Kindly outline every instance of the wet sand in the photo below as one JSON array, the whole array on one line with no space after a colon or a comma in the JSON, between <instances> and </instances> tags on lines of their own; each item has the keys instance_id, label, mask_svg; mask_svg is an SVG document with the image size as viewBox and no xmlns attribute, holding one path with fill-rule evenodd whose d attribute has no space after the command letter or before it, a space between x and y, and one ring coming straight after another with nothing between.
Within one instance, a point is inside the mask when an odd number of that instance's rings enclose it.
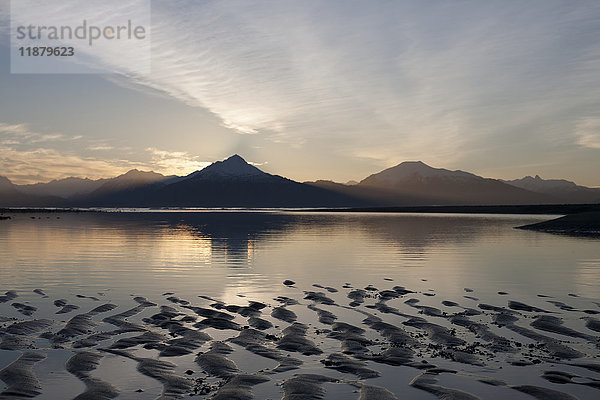
<instances>
[{"instance_id":1,"label":"wet sand","mask_svg":"<svg viewBox=\"0 0 600 400\"><path fill-rule=\"evenodd\" d=\"M196 398L235 399L270 398L295 399L348 398L368 400L409 398L470 399L488 398L591 399L600 397L600 322L594 315L600 313L600 305L592 300L578 298L578 308L568 304L566 299L540 295L535 305L512 298L510 293L498 291L493 304L478 302L473 295L460 301L437 298L432 291L412 290L385 279L380 284L354 288L349 282L337 288L318 284L303 288L288 280L282 283L286 294L266 303L242 297L238 304L229 304L204 296L182 299L173 290L154 300L132 295L129 304L114 304L95 295L75 294L68 299L54 298L51 290L35 289L35 295L9 290L0 296L0 398L57 398L55 393L45 392L45 380L37 376L37 371L69 374L83 385L77 399L110 399L114 398L165 399ZM116 358L123 360L122 369L113 372L139 383L136 390L120 387L102 367ZM43 365L67 351L68 361L47 371ZM476 291L466 288L465 292L477 296Z\"/></svg>"}]
</instances>

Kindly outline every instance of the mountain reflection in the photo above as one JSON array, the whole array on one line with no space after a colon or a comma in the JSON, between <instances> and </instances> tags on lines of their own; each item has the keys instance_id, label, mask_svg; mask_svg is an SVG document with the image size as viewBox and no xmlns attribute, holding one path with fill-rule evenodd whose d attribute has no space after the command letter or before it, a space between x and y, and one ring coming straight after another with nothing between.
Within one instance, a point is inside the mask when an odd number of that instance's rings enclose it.
<instances>
[{"instance_id":1,"label":"mountain reflection","mask_svg":"<svg viewBox=\"0 0 600 400\"><path fill-rule=\"evenodd\" d=\"M240 293L262 293L268 296L278 290L285 279L338 286L346 282L369 284L390 277L404 285L417 284L427 277L428 283L440 290L462 291L462 287L484 287L513 281L513 291L525 282L538 282L538 290L550 292L567 284L582 293L594 291L598 286L597 254L596 243L570 238L511 229L515 226L540 220L545 217L498 216L275 212L179 212L97 213L42 214L35 216L20 214L0 224L0 251L3 255L0 271L2 283L15 286L24 280L62 287L82 287L91 282L101 290L117 285L133 292L143 289L159 293L177 290L192 294L224 295L235 296ZM562 279L555 278L560 271Z\"/></svg>"},{"instance_id":2,"label":"mountain reflection","mask_svg":"<svg viewBox=\"0 0 600 400\"><path fill-rule=\"evenodd\" d=\"M316 213L240 212L180 212L182 213L168 212L164 213L140 213L127 215L128 223L122 224L123 215L119 216L121 228L132 229L147 229L153 226L163 233L167 231L184 232L201 241L209 241L213 260L233 266L246 264L253 260L255 250L264 242L269 241L276 242L292 236L297 240L318 236L337 236L345 234L362 235L367 239L385 243L396 247L399 252L409 255L413 261L426 254L428 247L471 242L483 234L486 225L481 223L481 219L474 220L464 216L431 216L399 214L395 215L363 215Z\"/></svg>"},{"instance_id":3,"label":"mountain reflection","mask_svg":"<svg viewBox=\"0 0 600 400\"><path fill-rule=\"evenodd\" d=\"M53 219L33 220L17 217L11 225L5 224L4 228L19 226L19 234L25 239L41 232L52 232L54 242L62 242L67 249L85 235L90 243L100 238L113 247L121 246L129 252L130 257L150 252L156 253L172 267L179 262L206 266L210 264L233 266L243 266L253 262L260 249L265 246L275 247L280 243L318 243L325 246L333 238L345 238L349 241L357 239L375 246L384 245L396 253L400 264L407 266L418 266L423 262L432 246L440 247L492 240L495 235L479 217L438 215L312 213L298 212L227 212L144 212L122 213L86 213L66 215L60 220ZM78 226L78 230L65 229L65 224Z\"/></svg>"},{"instance_id":4,"label":"mountain reflection","mask_svg":"<svg viewBox=\"0 0 600 400\"><path fill-rule=\"evenodd\" d=\"M213 257L232 266L247 264L253 258L257 243L267 239L273 239L292 231L299 222L297 216L276 213L232 212L204 213L184 213L172 216L168 215L161 220L169 229L183 230L199 240L210 240L210 245Z\"/></svg>"}]
</instances>

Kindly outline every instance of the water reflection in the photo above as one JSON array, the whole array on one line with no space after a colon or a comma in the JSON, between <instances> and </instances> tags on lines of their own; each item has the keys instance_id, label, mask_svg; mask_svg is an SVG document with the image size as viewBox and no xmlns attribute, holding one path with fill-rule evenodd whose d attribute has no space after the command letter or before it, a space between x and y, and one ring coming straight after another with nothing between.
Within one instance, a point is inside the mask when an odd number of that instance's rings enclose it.
<instances>
[{"instance_id":1,"label":"water reflection","mask_svg":"<svg viewBox=\"0 0 600 400\"><path fill-rule=\"evenodd\" d=\"M215 212L191 213L133 213L71 214L33 220L22 214L0 224L0 280L9 288L34 288L40 286L59 286L69 290L89 288L127 293L165 292L171 290L219 296L253 292L270 296L281 288L281 280L289 278L308 285L318 282L338 287L345 282L364 285L392 277L398 284L415 285L461 295L465 286L478 287L493 293L500 289L527 292L577 291L588 297L599 297L600 273L597 241L580 239L512 229L517 225L544 219L545 217L440 215Z\"/></svg>"},{"instance_id":2,"label":"water reflection","mask_svg":"<svg viewBox=\"0 0 600 400\"><path fill-rule=\"evenodd\" d=\"M428 247L446 244L456 244L472 242L477 237L489 230L484 218L473 219L448 215L440 216L404 215L400 218L396 215L368 214L354 214L250 213L203 213L198 214L174 216L162 220L165 227L186 230L199 240L210 239L213 253L221 254L228 262L235 263L251 261L253 252L259 242L294 237L298 238L317 235L329 235L333 236L351 233L362 235L376 241L396 246L399 251L421 260Z\"/></svg>"},{"instance_id":3,"label":"water reflection","mask_svg":"<svg viewBox=\"0 0 600 400\"><path fill-rule=\"evenodd\" d=\"M251 213L208 213L168 215L161 221L166 229L173 229L185 232L199 240L209 240L214 261L222 262L233 267L247 265L253 261L257 243L263 240L274 238L294 229L294 226L298 224L298 217L291 215L271 213Z\"/></svg>"}]
</instances>

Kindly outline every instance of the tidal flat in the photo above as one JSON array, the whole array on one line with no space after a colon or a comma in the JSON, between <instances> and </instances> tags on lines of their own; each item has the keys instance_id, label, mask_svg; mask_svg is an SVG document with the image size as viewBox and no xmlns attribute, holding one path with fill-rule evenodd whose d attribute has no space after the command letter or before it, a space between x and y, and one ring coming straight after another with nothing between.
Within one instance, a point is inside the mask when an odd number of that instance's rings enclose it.
<instances>
[{"instance_id":1,"label":"tidal flat","mask_svg":"<svg viewBox=\"0 0 600 400\"><path fill-rule=\"evenodd\" d=\"M517 230L512 227L548 217L506 216L340 215L280 213L169 213L87 214L62 214L61 219L15 215L0 226L0 247L4 255L0 299L0 398L163 399L193 398L238 399L503 399L596 399L600 393L600 315L598 241Z\"/></svg>"}]
</instances>

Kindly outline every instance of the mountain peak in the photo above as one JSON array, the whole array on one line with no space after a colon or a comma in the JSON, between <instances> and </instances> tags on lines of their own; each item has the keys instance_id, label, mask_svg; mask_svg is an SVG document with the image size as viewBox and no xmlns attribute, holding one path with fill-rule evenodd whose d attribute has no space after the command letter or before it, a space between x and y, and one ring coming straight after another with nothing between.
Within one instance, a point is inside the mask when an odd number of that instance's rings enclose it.
<instances>
[{"instance_id":1,"label":"mountain peak","mask_svg":"<svg viewBox=\"0 0 600 400\"><path fill-rule=\"evenodd\" d=\"M222 161L218 161L199 171L193 173L190 177L197 179L228 178L243 178L261 176L266 176L269 175L248 163L240 156L235 154Z\"/></svg>"},{"instance_id":2,"label":"mountain peak","mask_svg":"<svg viewBox=\"0 0 600 400\"><path fill-rule=\"evenodd\" d=\"M253 167L248 163L246 162L244 158L237 154L235 154L222 161L213 163L212 165L219 165L221 168L226 167L229 169L248 169L248 167Z\"/></svg>"},{"instance_id":3,"label":"mountain peak","mask_svg":"<svg viewBox=\"0 0 600 400\"><path fill-rule=\"evenodd\" d=\"M440 178L447 179L483 179L473 174L458 170L454 171L438 168L434 168L421 161L406 161L397 165L370 176L363 180L360 184L373 185L393 186L404 183L408 180L417 179L436 179Z\"/></svg>"},{"instance_id":4,"label":"mountain peak","mask_svg":"<svg viewBox=\"0 0 600 400\"><path fill-rule=\"evenodd\" d=\"M1 176L0 177L0 192L15 192L17 191L16 187L7 177Z\"/></svg>"},{"instance_id":5,"label":"mountain peak","mask_svg":"<svg viewBox=\"0 0 600 400\"><path fill-rule=\"evenodd\" d=\"M143 172L137 169L132 169L121 175L125 176L128 175L130 176L137 175L138 175L142 173Z\"/></svg>"},{"instance_id":6,"label":"mountain peak","mask_svg":"<svg viewBox=\"0 0 600 400\"><path fill-rule=\"evenodd\" d=\"M151 171L143 171L136 169L132 169L124 174L120 175L112 179L120 179L118 180L126 179L133 180L160 180L165 178L165 176L161 174Z\"/></svg>"},{"instance_id":7,"label":"mountain peak","mask_svg":"<svg viewBox=\"0 0 600 400\"><path fill-rule=\"evenodd\" d=\"M401 169L417 171L424 171L432 170L436 169L428 165L421 161L405 161L392 168L396 168Z\"/></svg>"},{"instance_id":8,"label":"mountain peak","mask_svg":"<svg viewBox=\"0 0 600 400\"><path fill-rule=\"evenodd\" d=\"M224 163L227 162L231 162L242 163L247 164L247 163L240 155L236 154L234 154L223 161Z\"/></svg>"},{"instance_id":9,"label":"mountain peak","mask_svg":"<svg viewBox=\"0 0 600 400\"><path fill-rule=\"evenodd\" d=\"M428 165L421 161L405 161L399 164L400 165L412 165L425 166L429 167Z\"/></svg>"},{"instance_id":10,"label":"mountain peak","mask_svg":"<svg viewBox=\"0 0 600 400\"><path fill-rule=\"evenodd\" d=\"M503 182L531 191L545 193L553 193L558 190L572 190L581 189L585 190L589 188L579 186L573 182L562 179L542 179L539 175L535 175L535 177L529 176L525 176L524 178L512 180L504 180Z\"/></svg>"}]
</instances>

